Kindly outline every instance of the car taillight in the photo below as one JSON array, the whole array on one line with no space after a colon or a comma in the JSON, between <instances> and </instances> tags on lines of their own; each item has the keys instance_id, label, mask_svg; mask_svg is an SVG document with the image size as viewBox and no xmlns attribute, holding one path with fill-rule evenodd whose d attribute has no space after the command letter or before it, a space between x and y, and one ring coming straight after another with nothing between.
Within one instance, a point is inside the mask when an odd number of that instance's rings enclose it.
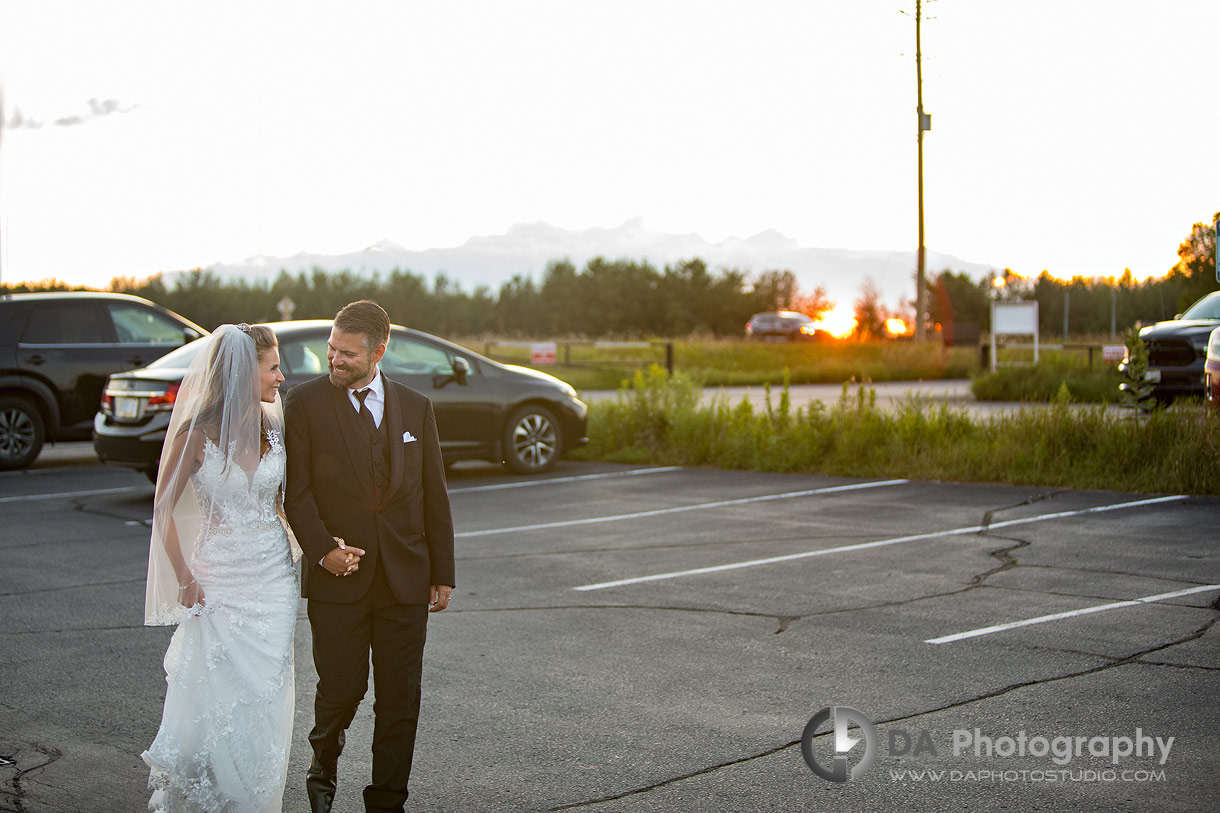
<instances>
[{"instance_id":1,"label":"car taillight","mask_svg":"<svg viewBox=\"0 0 1220 813\"><path fill-rule=\"evenodd\" d=\"M150 395L144 409L145 413L156 412L172 411L180 385L179 383L176 382L167 384L166 390L164 394Z\"/></svg>"}]
</instances>

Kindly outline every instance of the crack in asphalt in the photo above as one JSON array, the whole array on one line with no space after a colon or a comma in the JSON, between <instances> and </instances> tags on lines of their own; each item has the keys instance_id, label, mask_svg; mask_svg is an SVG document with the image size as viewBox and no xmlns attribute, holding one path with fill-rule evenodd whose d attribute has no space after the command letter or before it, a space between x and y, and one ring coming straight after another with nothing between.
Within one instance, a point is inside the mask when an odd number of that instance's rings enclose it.
<instances>
[{"instance_id":1,"label":"crack in asphalt","mask_svg":"<svg viewBox=\"0 0 1220 813\"><path fill-rule=\"evenodd\" d=\"M1025 689L1097 674L1118 667L1129 665L1164 666L1155 662L1142 660L1145 656L1177 646L1202 637L1220 620L1220 596L1209 607L1218 614L1195 630L1171 642L1151 647L1126 657L1108 659L1110 662L1086 669L1059 675L1012 684L971 698L908 714L873 721L875 727L907 721L953 709L960 708ZM710 774L725 768L768 757L787 749L801 746L799 739L747 756L717 764L604 797L552 807L550 811L570 810L615 801L644 793L693 778ZM815 735L815 738L829 737L834 733L832 729Z\"/></svg>"},{"instance_id":2,"label":"crack in asphalt","mask_svg":"<svg viewBox=\"0 0 1220 813\"><path fill-rule=\"evenodd\" d=\"M34 782L32 774L50 765L60 759L62 754L59 750L34 743L25 743L28 747L45 757L45 761L24 769L17 769L8 783L12 788L11 792L1 791L13 801L15 813L23 813L27 812L26 801L26 790L24 786L25 781L29 776L29 781ZM16 765L16 754L6 757ZM25 749L19 749L19 753Z\"/></svg>"},{"instance_id":3,"label":"crack in asphalt","mask_svg":"<svg viewBox=\"0 0 1220 813\"><path fill-rule=\"evenodd\" d=\"M1160 661L1152 661L1146 660L1141 663L1169 668L1186 669L1216 672L1220 672L1220 667L1205 666L1196 664L1175 663Z\"/></svg>"},{"instance_id":4,"label":"crack in asphalt","mask_svg":"<svg viewBox=\"0 0 1220 813\"><path fill-rule=\"evenodd\" d=\"M158 628L141 624L136 625L96 627L74 628L63 628L17 631L0 631L0 637L50 634L62 634L82 632L100 632L154 629Z\"/></svg>"},{"instance_id":5,"label":"crack in asphalt","mask_svg":"<svg viewBox=\"0 0 1220 813\"><path fill-rule=\"evenodd\" d=\"M129 515L123 515L92 506L86 505L83 500L73 500L73 511L83 514L91 514L108 519L122 520L124 522L139 522L144 523L146 519L151 520L151 517L147 518L143 517L133 517Z\"/></svg>"}]
</instances>

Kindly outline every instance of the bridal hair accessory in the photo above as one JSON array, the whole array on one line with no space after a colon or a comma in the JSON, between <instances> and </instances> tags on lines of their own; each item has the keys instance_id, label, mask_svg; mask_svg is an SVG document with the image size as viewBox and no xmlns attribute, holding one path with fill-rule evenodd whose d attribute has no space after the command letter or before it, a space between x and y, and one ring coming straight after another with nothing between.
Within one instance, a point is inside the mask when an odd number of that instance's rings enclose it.
<instances>
[{"instance_id":1,"label":"bridal hair accessory","mask_svg":"<svg viewBox=\"0 0 1220 813\"><path fill-rule=\"evenodd\" d=\"M247 323L242 322L235 325L236 328L242 332L248 335L252 327Z\"/></svg>"}]
</instances>

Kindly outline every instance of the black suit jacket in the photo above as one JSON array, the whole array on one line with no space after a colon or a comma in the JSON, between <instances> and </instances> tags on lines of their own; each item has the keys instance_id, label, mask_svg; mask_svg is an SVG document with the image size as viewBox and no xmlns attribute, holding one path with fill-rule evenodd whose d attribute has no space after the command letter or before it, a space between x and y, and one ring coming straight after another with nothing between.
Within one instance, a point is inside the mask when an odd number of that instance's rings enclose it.
<instances>
[{"instance_id":1,"label":"black suit jacket","mask_svg":"<svg viewBox=\"0 0 1220 813\"><path fill-rule=\"evenodd\" d=\"M385 399L383 425L388 431L391 467L391 484L380 501L374 495L370 444L344 388L334 387L326 375L292 388L285 400L287 463L285 506L288 521L304 552L302 593L308 598L339 603L354 603L369 591L379 561L396 600L406 604L422 604L430 601L430 585L454 585L454 532L434 412L429 398L383 376ZM335 577L317 563L336 546L333 536L367 552L352 576ZM416 440L404 442L404 431Z\"/></svg>"}]
</instances>

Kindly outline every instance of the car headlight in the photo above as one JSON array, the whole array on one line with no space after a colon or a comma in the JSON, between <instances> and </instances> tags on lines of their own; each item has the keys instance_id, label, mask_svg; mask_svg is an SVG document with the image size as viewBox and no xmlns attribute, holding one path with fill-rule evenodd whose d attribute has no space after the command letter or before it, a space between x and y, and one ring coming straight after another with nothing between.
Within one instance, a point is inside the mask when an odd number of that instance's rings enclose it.
<instances>
[{"instance_id":1,"label":"car headlight","mask_svg":"<svg viewBox=\"0 0 1220 813\"><path fill-rule=\"evenodd\" d=\"M1215 360L1220 360L1220 328L1216 328L1210 335L1206 351L1207 358Z\"/></svg>"}]
</instances>

